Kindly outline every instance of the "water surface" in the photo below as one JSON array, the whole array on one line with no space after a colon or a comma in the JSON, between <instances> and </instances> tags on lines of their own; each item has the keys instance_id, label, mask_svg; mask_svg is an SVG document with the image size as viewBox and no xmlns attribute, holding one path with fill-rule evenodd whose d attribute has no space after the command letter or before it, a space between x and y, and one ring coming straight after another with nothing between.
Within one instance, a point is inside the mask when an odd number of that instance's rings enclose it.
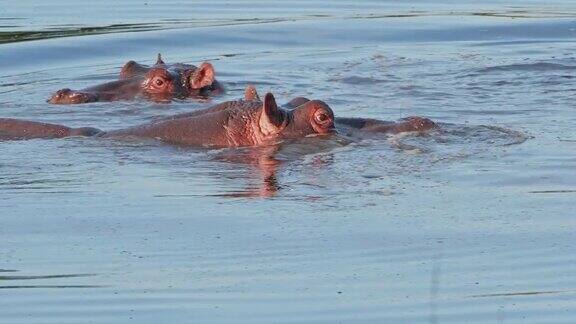
<instances>
[{"instance_id":1,"label":"water surface","mask_svg":"<svg viewBox=\"0 0 576 324\"><path fill-rule=\"evenodd\" d=\"M337 115L394 120L411 115L423 115L442 123L442 130L425 135L377 136L361 139L306 140L273 148L207 151L140 141L124 142L86 138L0 142L0 322L5 323L457 323L573 323L576 317L576 284L574 200L576 196L575 58L576 8L570 1L482 1L474 3L415 1L409 4L393 1L294 1L271 4L261 1L203 1L192 4L147 1L97 2L88 7L61 0L44 4L36 1L8 2L0 10L0 116L110 129L129 126L241 96L245 85L253 83L263 92L273 90L280 103L302 95L327 101ZM115 78L122 64L131 59L151 64L159 51L167 61L197 64L210 59L228 92L210 102L178 101L163 105L143 101L54 106L44 102L54 90L65 87L79 88Z\"/></svg>"}]
</instances>

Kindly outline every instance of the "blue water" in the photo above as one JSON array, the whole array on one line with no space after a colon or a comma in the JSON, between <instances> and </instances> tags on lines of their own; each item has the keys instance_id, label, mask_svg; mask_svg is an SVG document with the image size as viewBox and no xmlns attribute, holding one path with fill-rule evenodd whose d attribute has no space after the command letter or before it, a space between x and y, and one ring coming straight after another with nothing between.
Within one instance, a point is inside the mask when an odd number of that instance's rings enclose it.
<instances>
[{"instance_id":1,"label":"blue water","mask_svg":"<svg viewBox=\"0 0 576 324\"><path fill-rule=\"evenodd\" d=\"M255 83L261 93L272 90L280 103L301 95L326 101L338 116L365 117L393 120L416 114L441 122L441 130L427 135L373 136L350 141L309 139L274 149L200 150L148 142L80 138L0 142L0 323L562 323L576 321L575 205L576 191L575 73L576 6L570 1L480 1L470 4L453 1L342 1L230 2L104 1L82 5L74 1L5 1L0 8L0 116L110 129L120 128L242 97L244 86ZM151 64L159 51L168 62L212 62L228 93L205 103L183 99L165 105L144 101L55 106L44 102L55 90L66 87L80 88L116 78L120 67L129 59Z\"/></svg>"}]
</instances>

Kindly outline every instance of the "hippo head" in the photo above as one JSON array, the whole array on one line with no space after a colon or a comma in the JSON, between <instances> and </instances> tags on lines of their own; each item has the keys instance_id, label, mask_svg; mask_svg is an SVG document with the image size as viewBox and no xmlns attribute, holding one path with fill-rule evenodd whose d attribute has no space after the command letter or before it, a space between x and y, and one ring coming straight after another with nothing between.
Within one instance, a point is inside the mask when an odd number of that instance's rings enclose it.
<instances>
[{"instance_id":1,"label":"hippo head","mask_svg":"<svg viewBox=\"0 0 576 324\"><path fill-rule=\"evenodd\" d=\"M56 91L51 97L46 101L52 104L76 104L83 103L94 102L98 100L98 96L93 93L77 91L67 88Z\"/></svg>"},{"instance_id":2,"label":"hippo head","mask_svg":"<svg viewBox=\"0 0 576 324\"><path fill-rule=\"evenodd\" d=\"M163 94L177 96L187 96L202 95L202 90L211 88L215 83L215 72L212 64L205 62L198 66L187 64L178 63L174 64L166 64L162 59L159 53L156 63L151 67L139 64L133 61L130 61L124 65L120 73L120 79L124 80L136 77L145 77L144 93L153 94ZM153 77L157 79L152 81ZM173 92L165 92L171 90Z\"/></svg>"},{"instance_id":3,"label":"hippo head","mask_svg":"<svg viewBox=\"0 0 576 324\"><path fill-rule=\"evenodd\" d=\"M276 134L283 138L299 138L316 135L323 135L335 133L334 118L333 112L327 104L318 100L309 101L295 109L286 111L278 107L274 97L271 93L267 93L264 99L259 124L261 132L265 135L269 135Z\"/></svg>"},{"instance_id":4,"label":"hippo head","mask_svg":"<svg viewBox=\"0 0 576 324\"><path fill-rule=\"evenodd\" d=\"M214 69L210 63L205 62L198 68L194 67L185 69L171 68L161 64L158 64L148 70L141 84L143 93L157 99L169 99L172 97L184 97L188 96L201 95L201 91L206 87L210 87L215 81L214 76Z\"/></svg>"}]
</instances>

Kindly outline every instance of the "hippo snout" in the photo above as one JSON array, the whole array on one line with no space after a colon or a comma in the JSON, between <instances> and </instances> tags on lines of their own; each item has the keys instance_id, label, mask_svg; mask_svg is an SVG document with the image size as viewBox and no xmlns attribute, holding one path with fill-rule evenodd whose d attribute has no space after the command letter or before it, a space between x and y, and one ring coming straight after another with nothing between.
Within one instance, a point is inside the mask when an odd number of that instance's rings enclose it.
<instances>
[{"instance_id":1,"label":"hippo snout","mask_svg":"<svg viewBox=\"0 0 576 324\"><path fill-rule=\"evenodd\" d=\"M93 94L89 93L75 91L68 88L63 89L59 90L49 99L46 101L52 104L74 104L92 102L97 101L97 96Z\"/></svg>"}]
</instances>

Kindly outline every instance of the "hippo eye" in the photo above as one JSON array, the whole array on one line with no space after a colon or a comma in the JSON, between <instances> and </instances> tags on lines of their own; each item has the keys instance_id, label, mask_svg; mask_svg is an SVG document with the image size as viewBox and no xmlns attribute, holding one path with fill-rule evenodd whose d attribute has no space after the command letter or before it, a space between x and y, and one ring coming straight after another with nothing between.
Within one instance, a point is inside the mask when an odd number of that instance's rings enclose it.
<instances>
[{"instance_id":1,"label":"hippo eye","mask_svg":"<svg viewBox=\"0 0 576 324\"><path fill-rule=\"evenodd\" d=\"M159 87L163 86L165 82L164 81L162 78L157 78L154 80L154 84Z\"/></svg>"},{"instance_id":2,"label":"hippo eye","mask_svg":"<svg viewBox=\"0 0 576 324\"><path fill-rule=\"evenodd\" d=\"M325 113L322 112L315 115L315 121L320 124L324 124L328 122L329 122L330 117Z\"/></svg>"}]
</instances>

